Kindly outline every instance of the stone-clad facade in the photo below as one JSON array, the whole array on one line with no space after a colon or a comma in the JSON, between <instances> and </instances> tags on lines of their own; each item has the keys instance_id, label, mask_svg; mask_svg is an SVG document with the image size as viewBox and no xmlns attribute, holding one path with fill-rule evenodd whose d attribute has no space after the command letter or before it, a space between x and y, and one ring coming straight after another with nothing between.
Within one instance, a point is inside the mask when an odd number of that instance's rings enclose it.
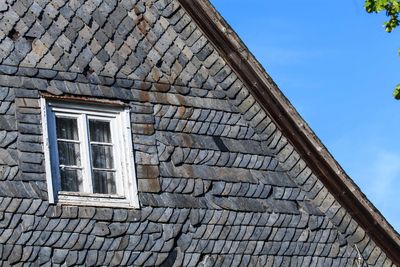
<instances>
[{"instance_id":1,"label":"stone-clad facade","mask_svg":"<svg viewBox=\"0 0 400 267\"><path fill-rule=\"evenodd\" d=\"M267 113L211 42L177 0L0 0L0 249L0 266L17 266L224 266L395 266L394 262L369 234L328 190ZM119 100L130 105L133 143L140 209L53 205L48 203L40 99L44 95L82 97L88 99Z\"/></svg>"}]
</instances>

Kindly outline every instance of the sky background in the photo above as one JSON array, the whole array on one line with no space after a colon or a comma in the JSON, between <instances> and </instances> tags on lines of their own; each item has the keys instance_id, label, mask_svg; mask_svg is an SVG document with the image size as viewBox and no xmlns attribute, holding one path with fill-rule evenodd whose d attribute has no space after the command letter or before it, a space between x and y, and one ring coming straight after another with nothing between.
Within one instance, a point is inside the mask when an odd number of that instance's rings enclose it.
<instances>
[{"instance_id":1,"label":"sky background","mask_svg":"<svg viewBox=\"0 0 400 267\"><path fill-rule=\"evenodd\" d=\"M397 52L400 47L400 28L389 34L383 29L384 15L368 14L363 9L364 0L288 0L284 1L262 0L210 0L237 33L285 94L339 163L372 202L395 228L400 232L400 102L393 99L392 92L397 83L400 83L400 59Z\"/></svg>"}]
</instances>

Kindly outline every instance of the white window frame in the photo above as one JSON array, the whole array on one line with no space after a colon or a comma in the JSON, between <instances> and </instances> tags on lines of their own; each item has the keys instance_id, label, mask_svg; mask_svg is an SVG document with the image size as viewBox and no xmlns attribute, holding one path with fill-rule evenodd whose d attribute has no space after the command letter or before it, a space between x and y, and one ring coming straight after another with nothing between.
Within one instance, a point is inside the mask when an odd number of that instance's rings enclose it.
<instances>
[{"instance_id":1,"label":"white window frame","mask_svg":"<svg viewBox=\"0 0 400 267\"><path fill-rule=\"evenodd\" d=\"M130 111L128 107L99 104L62 101L41 98L43 137L46 175L49 203L56 203L62 205L76 205L129 208L139 208L135 171L133 147L131 132ZM115 182L116 182L117 194L100 194L92 193L92 175L88 132L88 127L87 123L89 118L110 121L114 161L116 173ZM57 146L56 127L55 120L56 116L77 118L79 138L81 142L80 148L82 169L83 186L84 192L71 192L61 191L61 184L59 172L59 163Z\"/></svg>"}]
</instances>

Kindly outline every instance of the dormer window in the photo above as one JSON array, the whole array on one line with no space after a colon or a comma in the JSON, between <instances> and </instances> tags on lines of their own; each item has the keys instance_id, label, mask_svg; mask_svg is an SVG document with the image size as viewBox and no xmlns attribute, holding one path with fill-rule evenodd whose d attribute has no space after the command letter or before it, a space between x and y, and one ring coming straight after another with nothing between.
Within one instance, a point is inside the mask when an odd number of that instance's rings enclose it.
<instances>
[{"instance_id":1,"label":"dormer window","mask_svg":"<svg viewBox=\"0 0 400 267\"><path fill-rule=\"evenodd\" d=\"M46 173L49 191L49 203L77 205L112 206L123 207L138 207L136 184L134 173L134 169L130 123L130 109L123 106L98 104L86 104L78 102L69 102L43 99L43 124L45 147Z\"/></svg>"}]
</instances>

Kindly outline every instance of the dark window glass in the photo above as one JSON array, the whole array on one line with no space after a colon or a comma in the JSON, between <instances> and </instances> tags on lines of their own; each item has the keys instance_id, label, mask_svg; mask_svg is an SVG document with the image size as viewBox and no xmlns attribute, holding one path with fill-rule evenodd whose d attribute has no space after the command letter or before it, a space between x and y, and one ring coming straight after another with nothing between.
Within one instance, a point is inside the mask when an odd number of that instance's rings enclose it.
<instances>
[{"instance_id":1,"label":"dark window glass","mask_svg":"<svg viewBox=\"0 0 400 267\"><path fill-rule=\"evenodd\" d=\"M57 134L57 138L60 139L75 140L79 140L78 133L77 120L73 118L67 118L57 117L56 120Z\"/></svg>"},{"instance_id":2,"label":"dark window glass","mask_svg":"<svg viewBox=\"0 0 400 267\"><path fill-rule=\"evenodd\" d=\"M93 193L112 194L116 194L115 172L114 167L113 147L111 135L110 124L111 123L103 121L95 120L89 120L90 139L90 143L93 173Z\"/></svg>"},{"instance_id":3,"label":"dark window glass","mask_svg":"<svg viewBox=\"0 0 400 267\"><path fill-rule=\"evenodd\" d=\"M113 160L113 156L112 152L113 148L113 146L92 144L91 146L92 150L92 158L93 168L112 169L114 168Z\"/></svg>"},{"instance_id":4,"label":"dark window glass","mask_svg":"<svg viewBox=\"0 0 400 267\"><path fill-rule=\"evenodd\" d=\"M74 192L78 192L82 191L82 188L81 171L77 169L69 169L65 167L61 167L63 168L60 168L61 182L61 190L64 191Z\"/></svg>"},{"instance_id":5,"label":"dark window glass","mask_svg":"<svg viewBox=\"0 0 400 267\"><path fill-rule=\"evenodd\" d=\"M73 118L56 117L57 140L58 152L60 169L61 191L67 191L76 192L83 191L82 182L81 163L80 150L80 146L77 123L77 120Z\"/></svg>"},{"instance_id":6,"label":"dark window glass","mask_svg":"<svg viewBox=\"0 0 400 267\"><path fill-rule=\"evenodd\" d=\"M58 141L59 160L60 164L61 165L72 166L76 166L80 165L80 161L79 143L73 143L62 141Z\"/></svg>"},{"instance_id":7,"label":"dark window glass","mask_svg":"<svg viewBox=\"0 0 400 267\"><path fill-rule=\"evenodd\" d=\"M94 170L93 173L94 177L93 188L93 193L110 194L116 194L115 178L115 174L114 172L106 171L102 171Z\"/></svg>"},{"instance_id":8,"label":"dark window glass","mask_svg":"<svg viewBox=\"0 0 400 267\"><path fill-rule=\"evenodd\" d=\"M91 120L89 121L90 135L90 141L97 142L107 143L111 143L112 142L111 138L110 127L110 123L108 122L96 120Z\"/></svg>"}]
</instances>

